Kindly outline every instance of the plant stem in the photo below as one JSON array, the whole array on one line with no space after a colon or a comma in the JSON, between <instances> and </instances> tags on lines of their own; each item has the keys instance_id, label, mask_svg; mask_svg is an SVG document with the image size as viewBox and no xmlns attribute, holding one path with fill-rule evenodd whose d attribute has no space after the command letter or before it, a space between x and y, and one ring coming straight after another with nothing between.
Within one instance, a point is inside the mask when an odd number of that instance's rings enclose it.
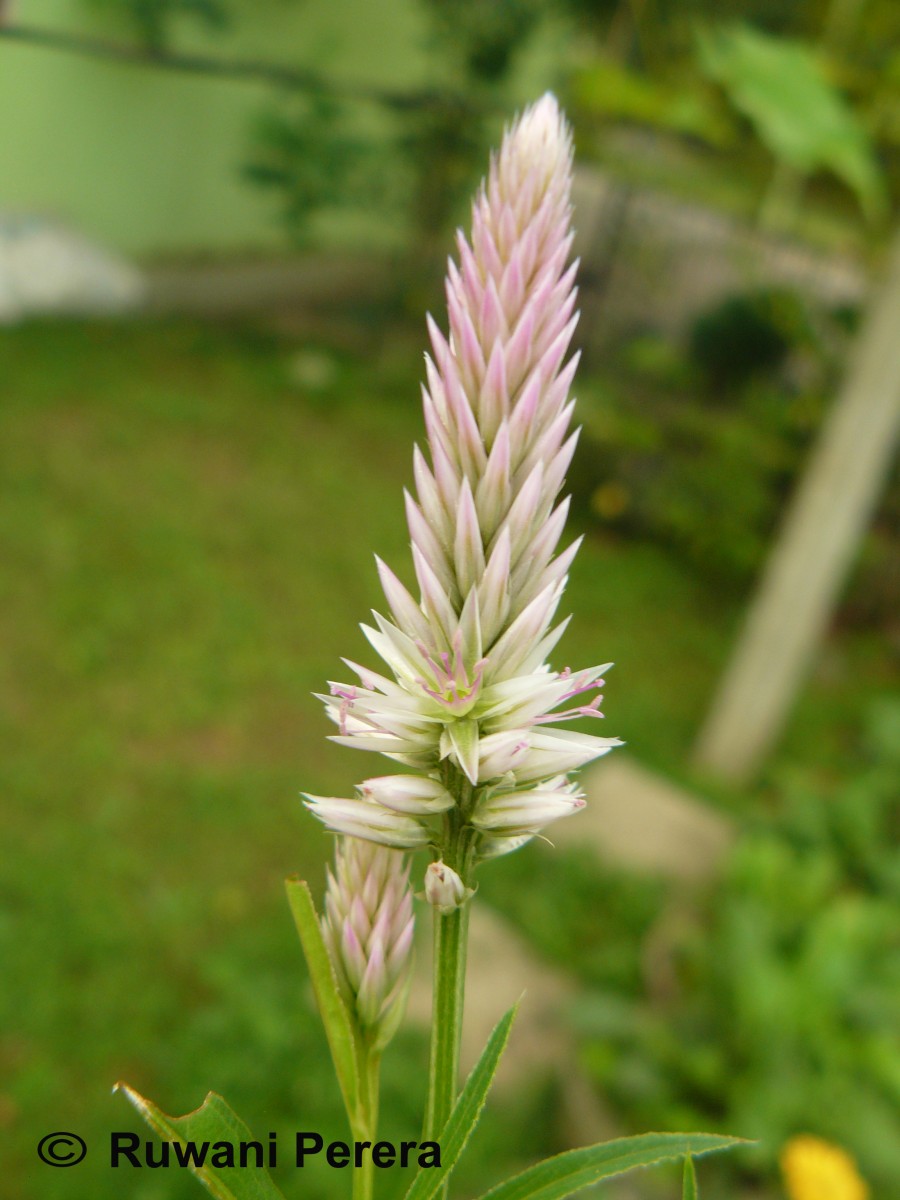
<instances>
[{"instance_id":1,"label":"plant stem","mask_svg":"<svg viewBox=\"0 0 900 1200\"><path fill-rule=\"evenodd\" d=\"M457 1098L460 1047L462 1027L469 916L469 903L465 901L462 906L445 915L434 909L434 977L431 1054L428 1097L423 1140L437 1141ZM465 802L449 815L449 829L443 857L445 863L457 872L468 887L474 854L473 829L464 823Z\"/></svg>"},{"instance_id":2,"label":"plant stem","mask_svg":"<svg viewBox=\"0 0 900 1200\"><path fill-rule=\"evenodd\" d=\"M374 1172L374 1164L370 1153L363 1152L360 1160L361 1166L352 1166L352 1187L351 1200L372 1200L373 1194ZM373 1139L356 1137L355 1141L369 1141Z\"/></svg>"},{"instance_id":3,"label":"plant stem","mask_svg":"<svg viewBox=\"0 0 900 1200\"><path fill-rule=\"evenodd\" d=\"M365 1045L359 1055L360 1103L360 1113L352 1124L352 1133L355 1141L368 1141L374 1143L376 1136L379 1100L380 1053ZM360 1167L352 1167L352 1200L373 1200L374 1163L370 1153L363 1153Z\"/></svg>"}]
</instances>

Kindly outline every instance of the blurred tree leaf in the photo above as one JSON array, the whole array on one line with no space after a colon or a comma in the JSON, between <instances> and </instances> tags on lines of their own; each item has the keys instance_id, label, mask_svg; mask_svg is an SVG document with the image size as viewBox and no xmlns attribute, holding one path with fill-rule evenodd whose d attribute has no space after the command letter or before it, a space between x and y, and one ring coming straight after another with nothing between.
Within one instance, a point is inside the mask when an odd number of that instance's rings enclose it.
<instances>
[{"instance_id":1,"label":"blurred tree leaf","mask_svg":"<svg viewBox=\"0 0 900 1200\"><path fill-rule=\"evenodd\" d=\"M598 59L576 73L570 85L571 97L586 113L627 120L696 137L714 146L723 147L733 140L733 133L707 95L682 79L675 84L664 83L608 59Z\"/></svg>"},{"instance_id":2,"label":"blurred tree leaf","mask_svg":"<svg viewBox=\"0 0 900 1200\"><path fill-rule=\"evenodd\" d=\"M733 105L751 121L759 138L779 161L806 175L823 168L831 171L853 191L867 217L872 220L883 214L886 206L885 183L867 133L839 92L829 84L812 49L801 42L770 36L747 26L739 25L726 29L697 31L697 46L701 70L721 85Z\"/></svg>"},{"instance_id":3,"label":"blurred tree leaf","mask_svg":"<svg viewBox=\"0 0 900 1200\"><path fill-rule=\"evenodd\" d=\"M319 95L311 97L290 97L282 107L265 112L258 121L253 153L243 169L243 176L251 182L280 194L282 217L293 240L301 244L309 237L309 221L319 209L371 204L374 184L366 173L374 157L374 149L345 130L341 106L329 97Z\"/></svg>"},{"instance_id":4,"label":"blurred tree leaf","mask_svg":"<svg viewBox=\"0 0 900 1200\"><path fill-rule=\"evenodd\" d=\"M230 27L232 16L228 0L89 0L93 7L120 15L127 21L144 44L150 49L160 52L168 47L171 21L183 16L196 20L206 29L213 32L221 32Z\"/></svg>"},{"instance_id":5,"label":"blurred tree leaf","mask_svg":"<svg viewBox=\"0 0 900 1200\"><path fill-rule=\"evenodd\" d=\"M509 73L516 54L531 35L548 5L546 0L494 0L490 4L480 0L424 0L433 24L433 38L443 57L455 58L472 80L489 85L502 82Z\"/></svg>"}]
</instances>

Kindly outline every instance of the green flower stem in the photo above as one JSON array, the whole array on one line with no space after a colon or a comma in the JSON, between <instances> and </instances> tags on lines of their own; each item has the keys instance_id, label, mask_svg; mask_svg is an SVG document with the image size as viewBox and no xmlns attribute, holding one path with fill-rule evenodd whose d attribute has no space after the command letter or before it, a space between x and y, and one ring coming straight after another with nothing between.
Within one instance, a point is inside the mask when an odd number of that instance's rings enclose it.
<instances>
[{"instance_id":1,"label":"green flower stem","mask_svg":"<svg viewBox=\"0 0 900 1200\"><path fill-rule=\"evenodd\" d=\"M435 973L434 977L432 1038L428 1103L426 1111L425 1140L436 1140L447 1121L457 1094L458 1071L464 992L468 927L468 902L445 917L435 910L434 939Z\"/></svg>"},{"instance_id":2,"label":"green flower stem","mask_svg":"<svg viewBox=\"0 0 900 1200\"><path fill-rule=\"evenodd\" d=\"M360 1086L358 1113L351 1122L353 1141L375 1141L378 1117L381 1054L368 1045L364 1044L359 1047L358 1062ZM373 1200L374 1164L371 1154L363 1154L361 1167L352 1167L352 1200Z\"/></svg>"},{"instance_id":3,"label":"green flower stem","mask_svg":"<svg viewBox=\"0 0 900 1200\"><path fill-rule=\"evenodd\" d=\"M461 1039L468 935L469 901L445 916L434 909L434 978L431 1051L428 1098L426 1111L424 1140L437 1140L447 1121L458 1094L459 1056ZM473 865L475 831L465 823L465 815L472 802L472 787L465 783L458 807L449 814L443 861L458 873L468 888Z\"/></svg>"}]
</instances>

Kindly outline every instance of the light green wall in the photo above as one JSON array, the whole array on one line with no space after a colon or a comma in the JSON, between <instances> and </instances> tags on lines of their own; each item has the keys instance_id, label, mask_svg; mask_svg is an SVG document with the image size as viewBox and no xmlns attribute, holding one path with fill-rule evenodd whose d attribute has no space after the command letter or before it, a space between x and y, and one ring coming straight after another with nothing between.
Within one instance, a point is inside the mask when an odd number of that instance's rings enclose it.
<instances>
[{"instance_id":1,"label":"light green wall","mask_svg":"<svg viewBox=\"0 0 900 1200\"><path fill-rule=\"evenodd\" d=\"M140 67L113 65L65 53L0 41L0 210L52 213L123 251L140 254L264 247L279 239L274 198L240 180L239 167L246 157L253 122L270 93L263 85L224 82ZM198 37L196 25L185 25L178 47L227 56L280 60L297 65L323 66L330 72L396 87L421 83L426 66L420 13L413 0L243 0L240 27L233 35ZM19 0L16 17L21 24L124 37L108 16L100 23L89 0Z\"/></svg>"},{"instance_id":2,"label":"light green wall","mask_svg":"<svg viewBox=\"0 0 900 1200\"><path fill-rule=\"evenodd\" d=\"M275 197L241 180L240 167L247 159L253 125L273 93L264 85L229 82L157 69L113 64L68 53L0 40L0 211L40 212L59 217L111 246L136 255L257 249L283 244ZM428 20L419 0L231 0L237 18L234 31L221 36L203 32L196 22L184 21L178 29L177 49L215 56L271 61L314 68L332 76L398 89L428 85L435 60L427 55ZM18 0L15 9L17 23L127 41L128 27L117 23L116 0ZM553 85L570 48L564 24L545 23L520 63L513 92L520 103ZM390 239L392 234L383 221L335 217L322 223L325 234L338 241ZM384 131L387 118L371 106L353 106L362 131Z\"/></svg>"}]
</instances>

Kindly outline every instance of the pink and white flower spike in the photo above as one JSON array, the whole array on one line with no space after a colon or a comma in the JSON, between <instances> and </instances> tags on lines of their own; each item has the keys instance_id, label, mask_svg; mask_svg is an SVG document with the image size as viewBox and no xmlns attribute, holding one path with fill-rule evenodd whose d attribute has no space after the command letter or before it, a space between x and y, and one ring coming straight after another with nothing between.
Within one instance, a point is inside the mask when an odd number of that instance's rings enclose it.
<instances>
[{"instance_id":1,"label":"pink and white flower spike","mask_svg":"<svg viewBox=\"0 0 900 1200\"><path fill-rule=\"evenodd\" d=\"M377 562L388 611L362 630L389 670L384 675L347 661L358 681L334 684L323 700L340 744L379 752L417 774L380 777L361 786L358 798L308 797L309 808L331 829L399 848L430 844L439 854L449 812L473 832L476 859L514 850L551 822L578 810L585 803L567 775L621 742L554 727L575 717L598 717L599 690L609 663L577 672L552 670L547 660L568 623L555 617L578 542L558 552L569 503L558 498L578 439L569 429L574 401L568 398L578 356L566 358L577 319L570 230L571 136L555 98L548 93L511 125L474 204L471 237L458 233L458 261L449 263L447 285L449 337L429 319L432 354L426 356L423 398L428 453L414 448L415 495L405 497L418 600L384 562Z\"/></svg>"}]
</instances>

